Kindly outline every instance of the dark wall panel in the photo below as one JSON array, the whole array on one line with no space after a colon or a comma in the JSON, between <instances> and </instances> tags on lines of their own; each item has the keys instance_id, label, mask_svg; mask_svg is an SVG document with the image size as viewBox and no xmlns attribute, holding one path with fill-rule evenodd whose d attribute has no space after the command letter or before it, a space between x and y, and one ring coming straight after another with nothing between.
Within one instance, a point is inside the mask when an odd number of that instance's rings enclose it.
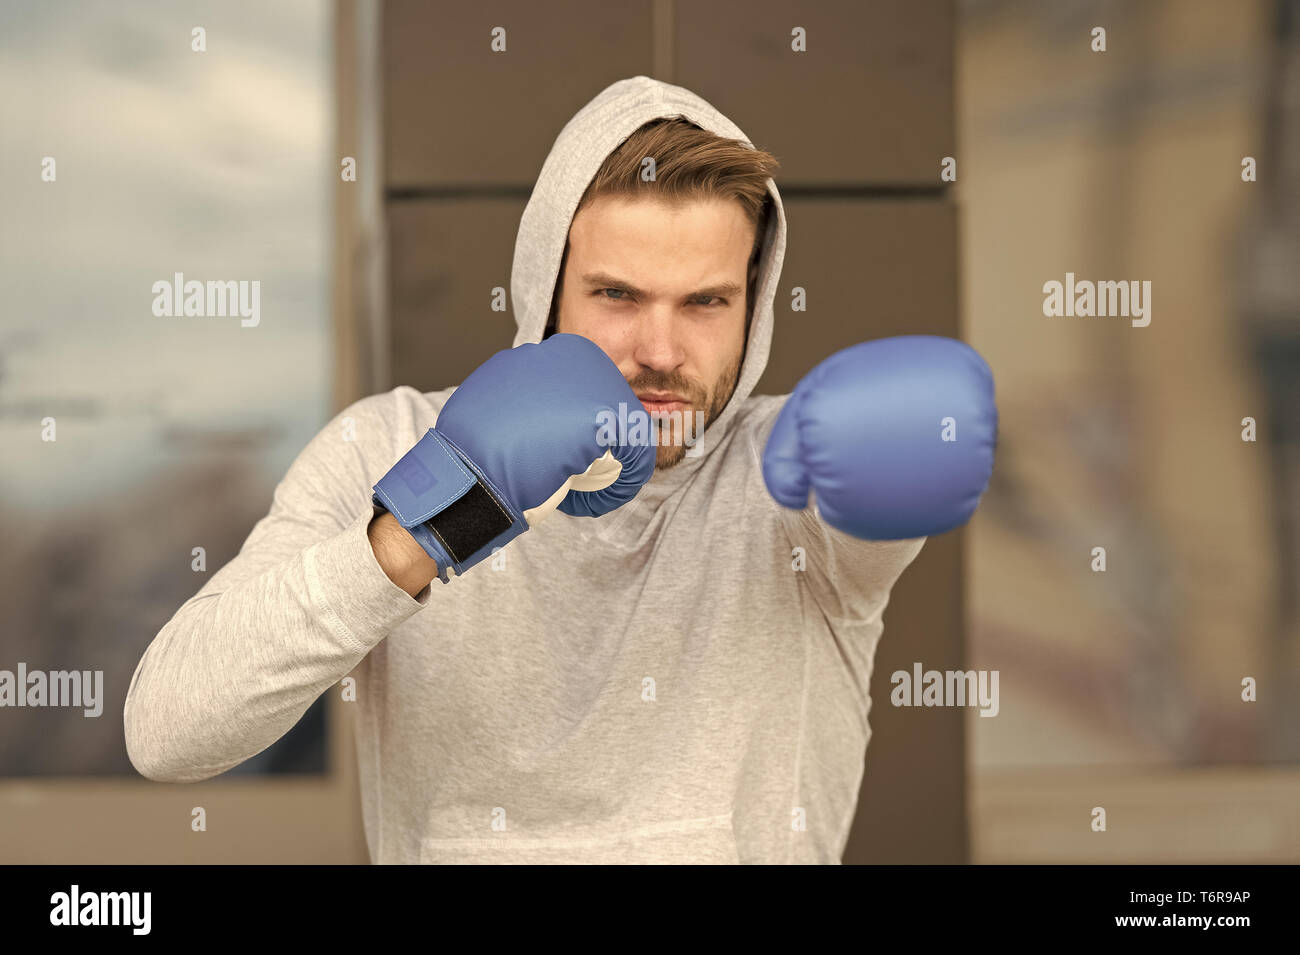
<instances>
[{"instance_id":1,"label":"dark wall panel","mask_svg":"<svg viewBox=\"0 0 1300 955\"><path fill-rule=\"evenodd\" d=\"M675 82L694 90L737 121L754 143L775 154L783 163L780 182L804 184L936 185L942 157L954 151L953 75L954 11L949 0L821 0L815 3L791 3L784 0L711 0L677 4L674 34ZM791 51L793 27L806 29L807 52Z\"/></svg>"},{"instance_id":2,"label":"dark wall panel","mask_svg":"<svg viewBox=\"0 0 1300 955\"><path fill-rule=\"evenodd\" d=\"M385 128L384 135L388 187L408 188L453 185L532 184L559 130L578 109L614 80L652 72L651 0L613 3L596 0L454 4L419 0L388 0L383 11ZM506 30L506 52L491 50L492 30L498 26Z\"/></svg>"},{"instance_id":3,"label":"dark wall panel","mask_svg":"<svg viewBox=\"0 0 1300 955\"><path fill-rule=\"evenodd\" d=\"M508 306L514 239L526 200L481 198L389 201L388 205L392 383L409 385L425 392L458 385L471 371L497 351L512 346L515 329L513 311L492 311L493 288L505 288Z\"/></svg>"},{"instance_id":4,"label":"dark wall panel","mask_svg":"<svg viewBox=\"0 0 1300 955\"><path fill-rule=\"evenodd\" d=\"M843 198L783 199L787 214L788 242L777 299L772 354L758 389L759 393L785 394L818 362L840 348L869 339L908 334L958 335L956 236L955 208L944 199L849 199ZM799 286L806 291L807 312L791 312L792 290Z\"/></svg>"}]
</instances>

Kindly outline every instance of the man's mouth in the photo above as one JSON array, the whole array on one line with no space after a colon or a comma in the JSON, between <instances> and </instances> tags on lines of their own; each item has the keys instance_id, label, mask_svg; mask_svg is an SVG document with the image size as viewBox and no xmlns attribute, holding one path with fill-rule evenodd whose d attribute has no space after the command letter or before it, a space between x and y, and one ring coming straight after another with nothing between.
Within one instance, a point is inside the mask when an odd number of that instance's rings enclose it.
<instances>
[{"instance_id":1,"label":"man's mouth","mask_svg":"<svg viewBox=\"0 0 1300 955\"><path fill-rule=\"evenodd\" d=\"M685 412L689 407L687 400L682 396L675 393L659 392L643 392L636 395L649 414L662 414L677 411Z\"/></svg>"}]
</instances>

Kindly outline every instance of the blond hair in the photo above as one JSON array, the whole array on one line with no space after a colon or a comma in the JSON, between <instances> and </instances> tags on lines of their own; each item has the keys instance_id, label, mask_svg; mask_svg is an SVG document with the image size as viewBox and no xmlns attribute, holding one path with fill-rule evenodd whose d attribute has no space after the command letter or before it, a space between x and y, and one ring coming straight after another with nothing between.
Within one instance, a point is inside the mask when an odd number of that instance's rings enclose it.
<instances>
[{"instance_id":1,"label":"blond hair","mask_svg":"<svg viewBox=\"0 0 1300 955\"><path fill-rule=\"evenodd\" d=\"M657 118L641 126L609 154L585 191L574 214L601 197L635 198L649 196L671 204L714 197L738 202L755 232L751 261L761 245L771 201L766 184L780 164L774 155L751 147L742 141L715 136L680 116ZM643 179L644 159L654 160L654 180Z\"/></svg>"},{"instance_id":2,"label":"blond hair","mask_svg":"<svg viewBox=\"0 0 1300 955\"><path fill-rule=\"evenodd\" d=\"M630 198L651 197L673 204L711 198L737 201L755 231L749 261L748 311L752 314L754 273L773 204L766 185L780 164L774 155L737 140L716 136L680 116L655 118L640 127L607 156L585 191L573 215L602 197ZM554 329L559 297L554 295L546 335ZM643 179L644 159L654 159L654 180ZM562 276L568 251L567 241L559 272Z\"/></svg>"}]
</instances>

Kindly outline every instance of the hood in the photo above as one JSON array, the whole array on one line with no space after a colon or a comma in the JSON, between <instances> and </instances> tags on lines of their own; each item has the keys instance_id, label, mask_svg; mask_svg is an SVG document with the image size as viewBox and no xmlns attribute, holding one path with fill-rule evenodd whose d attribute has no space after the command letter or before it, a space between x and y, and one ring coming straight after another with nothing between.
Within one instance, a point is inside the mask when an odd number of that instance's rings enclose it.
<instances>
[{"instance_id":1,"label":"hood","mask_svg":"<svg viewBox=\"0 0 1300 955\"><path fill-rule=\"evenodd\" d=\"M545 161L521 219L515 247L511 279L512 301L518 329L513 345L540 342L545 331L571 222L584 192L608 155L644 123L657 118L680 116L714 134L754 146L741 129L702 98L688 90L643 76L637 76L612 83L574 115L559 133ZM781 198L772 178L766 184L773 203L760 253L749 335L735 390L719 418L710 425L701 441L702 452L666 470L673 478L699 467L730 429L743 402L749 397L766 367L773 330L773 305L786 242L786 223Z\"/></svg>"}]
</instances>

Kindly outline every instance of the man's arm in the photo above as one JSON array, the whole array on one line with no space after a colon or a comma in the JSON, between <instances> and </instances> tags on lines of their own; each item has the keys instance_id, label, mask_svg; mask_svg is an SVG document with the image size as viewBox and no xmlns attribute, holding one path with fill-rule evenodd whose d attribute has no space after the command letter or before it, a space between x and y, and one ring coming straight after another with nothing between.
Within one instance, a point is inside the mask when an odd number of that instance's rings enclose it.
<instances>
[{"instance_id":1,"label":"man's arm","mask_svg":"<svg viewBox=\"0 0 1300 955\"><path fill-rule=\"evenodd\" d=\"M638 400L618 368L596 344L579 336L558 333L547 340L497 352L443 399L434 425L394 463L393 430L412 431L412 389L402 388L352 404L307 445L276 490L271 512L258 523L241 550L155 637L134 673L123 714L128 754L140 773L158 780L193 781L209 778L264 750L292 727L316 698L356 666L390 632L429 602L434 574L447 584L558 509L575 516L600 516L630 500L654 472L654 448L647 443L607 445L599 425L602 410Z\"/></svg>"},{"instance_id":2,"label":"man's arm","mask_svg":"<svg viewBox=\"0 0 1300 955\"><path fill-rule=\"evenodd\" d=\"M919 554L927 538L880 541L860 540L827 524L815 507L811 505L804 511L781 510L781 519L791 551L791 565L804 574L810 592L823 614L834 622L873 622L879 624L893 587L903 572ZM802 551L796 556L794 548Z\"/></svg>"},{"instance_id":3,"label":"man's arm","mask_svg":"<svg viewBox=\"0 0 1300 955\"><path fill-rule=\"evenodd\" d=\"M991 370L975 350L948 337L912 335L864 342L836 352L806 375L780 409L766 439L761 461L763 479L774 500L784 508L783 521L794 542L806 538L824 566L813 569L826 581L825 596L834 603L839 583L850 583L867 596L869 616L880 610L893 582L920 549L922 538L966 524L990 480L997 434L997 416ZM849 613L822 604L827 614L845 616Z\"/></svg>"},{"instance_id":4,"label":"man's arm","mask_svg":"<svg viewBox=\"0 0 1300 955\"><path fill-rule=\"evenodd\" d=\"M392 456L388 421L398 420L395 391L354 402L310 441L276 488L270 513L256 524L237 556L222 568L158 632L135 669L124 708L124 727L129 758L142 775L159 781L190 782L211 778L264 750L295 725L312 702L354 668L389 632L428 603L433 561L420 562L376 521L371 486L383 472L369 473L367 460L383 462ZM353 418L356 440L344 440L343 417ZM370 540L372 522L381 528L376 540L383 564Z\"/></svg>"}]
</instances>

